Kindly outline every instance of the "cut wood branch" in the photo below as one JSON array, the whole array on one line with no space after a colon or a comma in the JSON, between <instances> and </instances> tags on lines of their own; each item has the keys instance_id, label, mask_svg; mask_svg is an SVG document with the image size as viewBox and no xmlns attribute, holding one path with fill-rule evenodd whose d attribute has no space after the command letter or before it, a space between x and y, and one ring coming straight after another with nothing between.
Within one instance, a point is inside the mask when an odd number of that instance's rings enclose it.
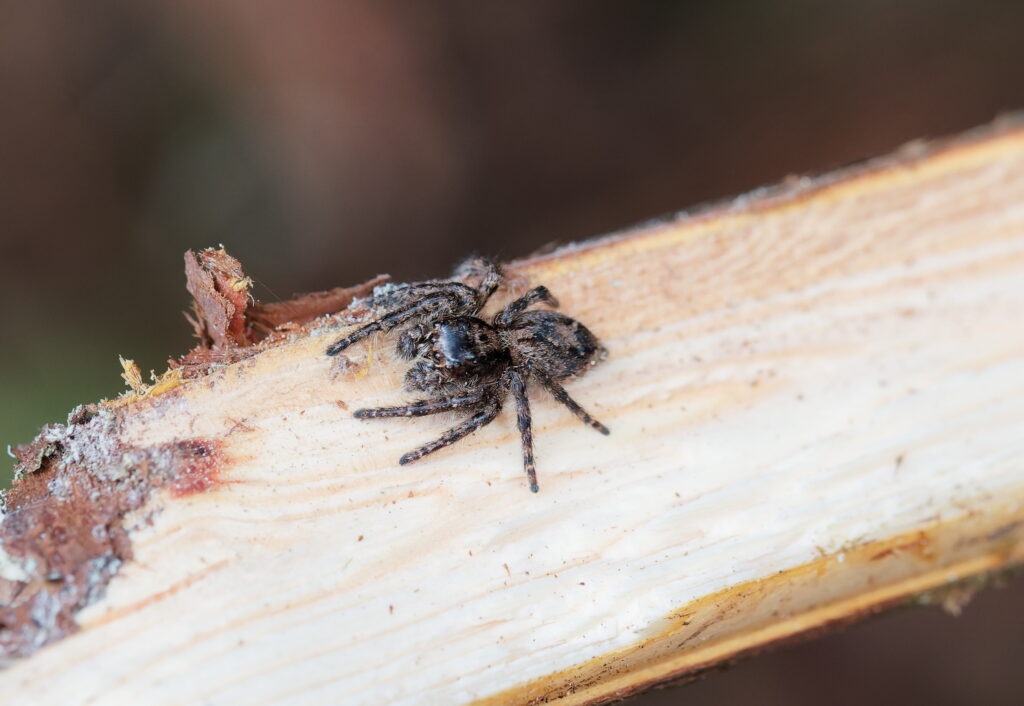
<instances>
[{"instance_id":1,"label":"cut wood branch","mask_svg":"<svg viewBox=\"0 0 1024 706\"><path fill-rule=\"evenodd\" d=\"M19 477L0 526L0 596L5 602L0 640L9 663L0 674L0 691L32 704L599 703L906 600L930 600L959 582L1024 560L1024 125L1009 121L951 141L910 147L891 157L824 177L797 180L726 203L507 266L512 280L495 305L542 282L609 347L609 359L569 386L569 392L613 430L607 438L591 433L555 402L537 395L534 414L541 493L528 493L512 413L435 456L401 467L397 458L449 427L454 417L369 422L352 419L352 409L406 401L392 339L380 337L351 348L340 362L323 354L330 343L370 313L364 298L375 283L274 308L253 309L242 270L212 251L188 257L200 347L175 364L159 389L145 387L125 361L135 391L117 403L81 408L19 452Z\"/></svg>"}]
</instances>

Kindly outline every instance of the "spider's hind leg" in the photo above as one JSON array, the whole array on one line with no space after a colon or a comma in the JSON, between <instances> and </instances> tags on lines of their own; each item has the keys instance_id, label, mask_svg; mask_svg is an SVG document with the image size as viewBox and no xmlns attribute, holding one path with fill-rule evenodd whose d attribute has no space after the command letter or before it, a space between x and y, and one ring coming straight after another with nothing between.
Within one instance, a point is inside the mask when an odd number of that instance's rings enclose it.
<instances>
[{"instance_id":1,"label":"spider's hind leg","mask_svg":"<svg viewBox=\"0 0 1024 706\"><path fill-rule=\"evenodd\" d=\"M530 490L535 493L539 490L537 479L533 446L532 419L527 396L525 383L521 375L514 370L508 370L505 376L505 381L517 403L517 424L521 437L524 465L530 484Z\"/></svg>"},{"instance_id":2,"label":"spider's hind leg","mask_svg":"<svg viewBox=\"0 0 1024 706\"><path fill-rule=\"evenodd\" d=\"M536 371L532 371L535 377L549 390L556 400L564 405L584 423L590 426L604 435L608 435L610 431L607 427L592 417L577 403L572 399L560 384L553 379Z\"/></svg>"}]
</instances>

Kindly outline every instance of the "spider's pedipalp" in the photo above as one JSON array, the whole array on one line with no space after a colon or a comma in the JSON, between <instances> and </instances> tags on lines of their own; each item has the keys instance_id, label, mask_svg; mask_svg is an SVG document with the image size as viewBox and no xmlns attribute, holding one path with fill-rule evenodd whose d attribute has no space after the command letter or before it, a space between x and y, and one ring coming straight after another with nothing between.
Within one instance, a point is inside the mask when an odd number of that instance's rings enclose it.
<instances>
[{"instance_id":1,"label":"spider's pedipalp","mask_svg":"<svg viewBox=\"0 0 1024 706\"><path fill-rule=\"evenodd\" d=\"M401 334L396 345L396 350L400 358L407 360L411 360L416 357L419 345L426 337L429 332L429 327L424 323L420 323L409 328Z\"/></svg>"}]
</instances>

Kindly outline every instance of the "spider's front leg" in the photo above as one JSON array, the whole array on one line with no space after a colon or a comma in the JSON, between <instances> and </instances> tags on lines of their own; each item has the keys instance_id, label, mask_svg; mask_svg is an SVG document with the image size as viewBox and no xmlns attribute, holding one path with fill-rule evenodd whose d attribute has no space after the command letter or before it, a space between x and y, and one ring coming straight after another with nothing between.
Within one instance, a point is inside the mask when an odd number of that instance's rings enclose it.
<instances>
[{"instance_id":1,"label":"spider's front leg","mask_svg":"<svg viewBox=\"0 0 1024 706\"><path fill-rule=\"evenodd\" d=\"M484 392L466 396L421 401L409 405L394 407L357 409L353 414L354 418L363 419L424 416L476 405L480 403L485 397Z\"/></svg>"},{"instance_id":2,"label":"spider's front leg","mask_svg":"<svg viewBox=\"0 0 1024 706\"><path fill-rule=\"evenodd\" d=\"M496 417L501 408L500 398L491 391L482 391L474 394L459 397L428 400L400 407L361 409L353 413L355 417L361 419L422 416L460 409L478 407L482 404L487 405L474 416L446 432L439 438L400 457L399 464L404 465L454 443L489 423Z\"/></svg>"},{"instance_id":3,"label":"spider's front leg","mask_svg":"<svg viewBox=\"0 0 1024 706\"><path fill-rule=\"evenodd\" d=\"M478 306L477 311L484 306L490 297L500 285L504 279L502 271L494 262L487 258L475 256L462 261L453 272L453 278L462 281L478 281L474 286L477 293L477 300Z\"/></svg>"},{"instance_id":4,"label":"spider's front leg","mask_svg":"<svg viewBox=\"0 0 1024 706\"><path fill-rule=\"evenodd\" d=\"M415 450L405 454L400 458L399 463L404 465L452 444L493 421L501 410L500 398L493 397L487 407L480 411L469 419L447 431L439 438Z\"/></svg>"},{"instance_id":5,"label":"spider's front leg","mask_svg":"<svg viewBox=\"0 0 1024 706\"><path fill-rule=\"evenodd\" d=\"M381 317L338 340L325 351L328 356L336 355L352 345L379 331L387 332L416 317L430 317L440 311L458 310L466 307L465 292L457 290L442 291L426 294L406 305ZM464 290L469 290L463 285L458 285ZM422 285L414 285L416 289Z\"/></svg>"}]
</instances>

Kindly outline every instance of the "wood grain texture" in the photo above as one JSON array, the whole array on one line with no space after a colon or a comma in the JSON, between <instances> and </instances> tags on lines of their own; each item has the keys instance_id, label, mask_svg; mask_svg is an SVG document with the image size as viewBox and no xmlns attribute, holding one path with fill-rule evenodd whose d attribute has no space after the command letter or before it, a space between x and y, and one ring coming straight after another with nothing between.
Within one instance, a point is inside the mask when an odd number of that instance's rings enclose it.
<instances>
[{"instance_id":1,"label":"wood grain texture","mask_svg":"<svg viewBox=\"0 0 1024 706\"><path fill-rule=\"evenodd\" d=\"M132 532L134 560L120 569L103 598L78 614L81 631L0 672L0 691L25 704L593 703L727 659L780 639L863 615L897 600L1024 559L1024 129L1012 124L938 147L909 149L893 158L819 180L796 181L779 189L513 265L513 295L542 282L608 346L610 358L567 390L613 430L610 437L597 436L537 389L533 393L540 494L527 492L513 416L508 407L495 423L449 449L405 467L399 456L451 425L455 417L375 422L353 420L351 409L399 403L402 368L383 338L351 351L349 368L322 354L343 329L330 325L126 409L121 434L133 447L150 448L192 437L216 439L227 462L210 490L181 497L162 491L149 502L159 512Z\"/></svg>"}]
</instances>

